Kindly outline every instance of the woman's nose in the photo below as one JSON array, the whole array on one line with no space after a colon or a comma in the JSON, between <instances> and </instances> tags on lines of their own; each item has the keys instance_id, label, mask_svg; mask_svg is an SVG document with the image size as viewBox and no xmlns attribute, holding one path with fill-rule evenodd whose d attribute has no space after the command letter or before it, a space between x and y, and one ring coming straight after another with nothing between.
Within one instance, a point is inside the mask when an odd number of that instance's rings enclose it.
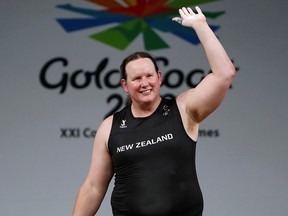
<instances>
[{"instance_id":1,"label":"woman's nose","mask_svg":"<svg viewBox=\"0 0 288 216\"><path fill-rule=\"evenodd\" d=\"M148 79L147 78L143 78L141 82L141 86L143 87L144 85L144 87L149 85Z\"/></svg>"}]
</instances>

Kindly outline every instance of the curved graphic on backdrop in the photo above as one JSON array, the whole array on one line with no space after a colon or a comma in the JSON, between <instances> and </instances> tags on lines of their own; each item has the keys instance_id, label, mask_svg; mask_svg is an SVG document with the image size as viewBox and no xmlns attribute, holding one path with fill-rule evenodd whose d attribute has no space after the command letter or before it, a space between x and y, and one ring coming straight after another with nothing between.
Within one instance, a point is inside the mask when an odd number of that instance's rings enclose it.
<instances>
[{"instance_id":1,"label":"curved graphic on backdrop","mask_svg":"<svg viewBox=\"0 0 288 216\"><path fill-rule=\"evenodd\" d=\"M108 1L98 0L85 0L106 9L101 10L97 9L76 7L70 4L63 4L55 6L58 8L87 16L87 18L60 18L56 21L62 26L65 31L69 33L107 25L107 29L94 33L88 37L92 39L120 50L125 50L141 33L143 37L144 48L148 51L169 48L169 44L157 33L159 32L170 33L177 37L182 39L191 44L198 45L200 42L195 32L183 27L176 23L171 21L171 17L178 16L178 8L185 7L192 7L198 5L209 3L222 0L173 0L124 0L120 5L119 1L112 0ZM211 12L203 11L207 18L215 19L224 14L226 11ZM219 29L219 25L209 25L214 32Z\"/></svg>"}]
</instances>

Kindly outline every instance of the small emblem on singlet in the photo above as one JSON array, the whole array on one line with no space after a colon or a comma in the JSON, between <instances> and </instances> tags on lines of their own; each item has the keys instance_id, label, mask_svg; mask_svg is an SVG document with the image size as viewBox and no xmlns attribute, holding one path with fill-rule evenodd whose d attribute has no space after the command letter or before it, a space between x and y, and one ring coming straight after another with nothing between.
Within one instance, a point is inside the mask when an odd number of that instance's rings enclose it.
<instances>
[{"instance_id":1,"label":"small emblem on singlet","mask_svg":"<svg viewBox=\"0 0 288 216\"><path fill-rule=\"evenodd\" d=\"M164 105L163 108L163 115L166 116L167 116L170 110L168 106L166 105Z\"/></svg>"},{"instance_id":2,"label":"small emblem on singlet","mask_svg":"<svg viewBox=\"0 0 288 216\"><path fill-rule=\"evenodd\" d=\"M120 126L120 128L127 128L126 121L127 120L122 120L122 122Z\"/></svg>"}]
</instances>

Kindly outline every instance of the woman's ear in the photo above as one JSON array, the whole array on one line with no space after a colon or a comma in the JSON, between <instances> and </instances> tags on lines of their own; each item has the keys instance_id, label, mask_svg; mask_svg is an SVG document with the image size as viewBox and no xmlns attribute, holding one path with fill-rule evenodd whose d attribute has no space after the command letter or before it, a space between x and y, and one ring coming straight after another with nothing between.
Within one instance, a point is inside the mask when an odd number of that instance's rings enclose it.
<instances>
[{"instance_id":1,"label":"woman's ear","mask_svg":"<svg viewBox=\"0 0 288 216\"><path fill-rule=\"evenodd\" d=\"M122 87L126 93L128 93L127 84L127 83L125 79L121 79L121 83Z\"/></svg>"},{"instance_id":2,"label":"woman's ear","mask_svg":"<svg viewBox=\"0 0 288 216\"><path fill-rule=\"evenodd\" d=\"M162 75L161 71L158 71L157 73L159 81L159 84L162 85Z\"/></svg>"}]
</instances>

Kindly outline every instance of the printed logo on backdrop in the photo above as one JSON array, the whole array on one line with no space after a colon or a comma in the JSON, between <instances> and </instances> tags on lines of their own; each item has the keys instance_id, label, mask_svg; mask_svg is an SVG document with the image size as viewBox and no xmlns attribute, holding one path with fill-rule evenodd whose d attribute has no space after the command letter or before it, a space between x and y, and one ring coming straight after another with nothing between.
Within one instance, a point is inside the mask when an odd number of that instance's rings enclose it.
<instances>
[{"instance_id":1,"label":"printed logo on backdrop","mask_svg":"<svg viewBox=\"0 0 288 216\"><path fill-rule=\"evenodd\" d=\"M178 8L185 7L193 7L197 5L210 3L221 0L146 0L127 0L119 1L85 0L90 3L88 7L78 6L67 3L66 4L56 5L56 8L73 13L70 18L56 18L57 22L66 32L75 34L83 30L89 29L90 33L92 28L95 32L82 39L94 40L97 43L102 43L121 52L131 45L139 35L143 35L143 47L153 55L152 51L170 48L169 45L161 36L162 33L174 35L176 40L183 40L190 44L189 51L193 52L192 46L197 46L200 42L197 36L193 30L183 27L176 23L171 21L171 17L178 16ZM116 61L104 56L96 61L96 67L88 68L80 68L72 64L67 57L54 57L47 61L40 70L40 82L43 87L63 95L68 91L72 89L77 90L81 90L92 87L99 91L112 90L116 92L108 96L106 102L111 108L105 113L104 118L112 114L125 105L126 98L117 91L121 88L120 79L120 72L118 68L114 68L110 66L110 62ZM197 67L188 71L180 68L175 68L170 65L170 59L165 56L154 56L163 73L163 85L169 92L162 96L174 97L174 91L181 87L190 88L195 88L203 78L212 71ZM80 128L70 127L60 128L61 138L87 138L94 137L96 130L89 127ZM220 129L201 129L199 133L199 137L220 137ZM208 19L216 19L225 14L225 11L206 11L202 10ZM209 25L214 32L221 27L218 25ZM125 122L122 122L122 127L126 127ZM77 15L85 16L77 19Z\"/></svg>"},{"instance_id":2,"label":"printed logo on backdrop","mask_svg":"<svg viewBox=\"0 0 288 216\"><path fill-rule=\"evenodd\" d=\"M178 8L199 5L220 0L161 0L126 0L120 1L86 0L105 9L94 9L93 4L90 8L85 8L68 4L56 5L57 8L86 16L88 18L58 18L57 21L67 33L75 33L87 29L95 28L95 33L88 35L90 39L100 42L120 50L124 50L142 33L144 46L147 51L163 49L169 47L169 45L156 31L173 34L175 36L192 44L196 45L201 43L193 30L186 28L184 28L177 23L171 22L171 18L178 15ZM203 11L207 18L215 19L224 14L224 11L212 12ZM213 25L209 25L214 32L219 28L219 26ZM106 30L100 31L96 29L101 26L107 26Z\"/></svg>"}]
</instances>

